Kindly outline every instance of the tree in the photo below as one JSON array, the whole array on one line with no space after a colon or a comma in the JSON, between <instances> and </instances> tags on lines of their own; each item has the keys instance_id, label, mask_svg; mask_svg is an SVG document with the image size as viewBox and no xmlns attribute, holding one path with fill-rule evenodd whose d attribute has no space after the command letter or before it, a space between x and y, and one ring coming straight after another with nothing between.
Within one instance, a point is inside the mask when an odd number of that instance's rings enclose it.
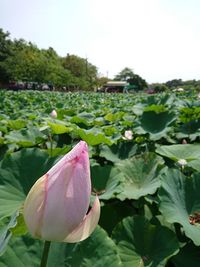
<instances>
[{"instance_id":1,"label":"tree","mask_svg":"<svg viewBox=\"0 0 200 267\"><path fill-rule=\"evenodd\" d=\"M110 79L107 77L101 76L103 77L97 77L97 79L96 84L98 88L99 86L99 88L106 84Z\"/></svg>"},{"instance_id":2,"label":"tree","mask_svg":"<svg viewBox=\"0 0 200 267\"><path fill-rule=\"evenodd\" d=\"M138 75L133 72L131 68L125 67L120 73L115 76L114 80L118 81L116 80L126 81L131 85L135 86L136 90L142 90L146 88L147 86L147 84L145 80L143 79Z\"/></svg>"},{"instance_id":3,"label":"tree","mask_svg":"<svg viewBox=\"0 0 200 267\"><path fill-rule=\"evenodd\" d=\"M165 84L159 83L154 83L149 86L157 93L162 92L168 91L167 90L169 89Z\"/></svg>"},{"instance_id":4,"label":"tree","mask_svg":"<svg viewBox=\"0 0 200 267\"><path fill-rule=\"evenodd\" d=\"M133 78L135 74L134 74L133 70L127 67L124 68L124 69L117 74L114 78L114 80L119 81L127 81L129 79Z\"/></svg>"},{"instance_id":5,"label":"tree","mask_svg":"<svg viewBox=\"0 0 200 267\"><path fill-rule=\"evenodd\" d=\"M168 81L164 84L168 87L171 88L175 88L183 85L183 83L182 79L174 79L169 81Z\"/></svg>"},{"instance_id":6,"label":"tree","mask_svg":"<svg viewBox=\"0 0 200 267\"><path fill-rule=\"evenodd\" d=\"M62 58L63 65L65 69L69 70L74 76L78 78L77 82L78 81L79 81L77 85L80 85L80 80L82 80L83 85L84 89L90 89L96 85L97 77L97 67L93 65L86 59L74 55L66 54L68 55L64 58Z\"/></svg>"},{"instance_id":7,"label":"tree","mask_svg":"<svg viewBox=\"0 0 200 267\"><path fill-rule=\"evenodd\" d=\"M12 45L12 55L7 58L4 62L5 66L6 65L10 80L35 81L40 82L43 80L47 63L47 62L43 60L42 55L40 51L37 47L37 46L29 42L29 43L22 39L18 40L14 40L13 44Z\"/></svg>"},{"instance_id":8,"label":"tree","mask_svg":"<svg viewBox=\"0 0 200 267\"><path fill-rule=\"evenodd\" d=\"M6 83L10 81L22 81L44 83L51 84L60 87L64 87L88 90L93 89L97 83L97 67L93 65L86 59L73 55L68 55L64 58L58 56L55 50L51 46L47 49L40 49L34 44L23 39L14 39L13 41L9 39L9 33L0 29L0 82Z\"/></svg>"},{"instance_id":9,"label":"tree","mask_svg":"<svg viewBox=\"0 0 200 267\"><path fill-rule=\"evenodd\" d=\"M5 60L8 58L12 55L12 43L9 38L10 35L9 32L4 32L3 29L0 28L0 81L3 82L8 82L9 80L9 75L6 64L5 65Z\"/></svg>"}]
</instances>

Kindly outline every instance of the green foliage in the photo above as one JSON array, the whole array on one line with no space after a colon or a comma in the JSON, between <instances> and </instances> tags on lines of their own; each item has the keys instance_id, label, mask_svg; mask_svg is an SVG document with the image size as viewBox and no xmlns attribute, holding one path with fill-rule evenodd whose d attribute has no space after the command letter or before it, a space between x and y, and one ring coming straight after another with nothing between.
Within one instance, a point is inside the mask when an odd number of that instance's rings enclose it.
<instances>
[{"instance_id":1,"label":"green foliage","mask_svg":"<svg viewBox=\"0 0 200 267\"><path fill-rule=\"evenodd\" d=\"M184 82L180 79L173 79L173 80L166 82L166 86L168 86L170 88L181 87L183 83Z\"/></svg>"},{"instance_id":2,"label":"green foliage","mask_svg":"<svg viewBox=\"0 0 200 267\"><path fill-rule=\"evenodd\" d=\"M160 210L167 221L171 223L179 223L183 228L184 233L188 237L193 241L195 245L200 246L200 232L199 223L191 224L190 221L190 216L196 215L194 213L200 210L200 197L199 193L200 187L200 179L199 174L195 174L190 178L183 175L180 171L172 169L162 175L162 185L159 191L160 206Z\"/></svg>"},{"instance_id":3,"label":"green foliage","mask_svg":"<svg viewBox=\"0 0 200 267\"><path fill-rule=\"evenodd\" d=\"M168 89L168 87L164 84L154 83L156 84L151 84L151 88L156 92L158 93L167 91Z\"/></svg>"},{"instance_id":4,"label":"green foliage","mask_svg":"<svg viewBox=\"0 0 200 267\"><path fill-rule=\"evenodd\" d=\"M120 73L115 76L114 80L118 81L126 81L130 83L130 85L134 85L137 91L138 90L142 90L146 88L147 88L147 84L145 80L143 79L138 75L133 72L132 69L126 67L121 71L120 72Z\"/></svg>"},{"instance_id":5,"label":"green foliage","mask_svg":"<svg viewBox=\"0 0 200 267\"><path fill-rule=\"evenodd\" d=\"M172 261L175 265L175 267L187 267L191 265L191 266L198 267L199 262L200 258L200 256L199 247L196 247L191 243L186 245L182 248L181 248L179 252L176 256L172 257Z\"/></svg>"},{"instance_id":6,"label":"green foliage","mask_svg":"<svg viewBox=\"0 0 200 267\"><path fill-rule=\"evenodd\" d=\"M199 134L198 117L191 121L196 123L192 130L188 128L190 122L180 119L186 107L192 109L194 117L198 113L199 104L196 100L196 95L189 95L185 93L180 95L164 93L151 96L144 94L131 95L125 94L68 93L27 91L15 92L0 90L0 248L0 267L27 266L39 266L43 241L32 239L27 232L23 219L22 212L24 199L34 182L45 173L82 138L88 143L91 167L92 195L98 194L101 202L101 216L98 227L92 235L85 241L75 244L53 243L51 247L48 266L73 267L107 266L118 267L146 266L155 267L168 266L172 267L199 266L200 226L199 228L200 204L199 189L200 191ZM57 55L53 50L45 51L45 56L56 59ZM55 119L48 115L55 108L59 116ZM132 132L132 137L128 141L123 134L128 130ZM187 140L188 144L182 144L183 137ZM186 164L182 166L179 160L185 160ZM19 41L18 46L23 46L23 42Z\"/></svg>"},{"instance_id":7,"label":"green foliage","mask_svg":"<svg viewBox=\"0 0 200 267\"><path fill-rule=\"evenodd\" d=\"M168 111L167 110L167 108L163 105L156 105L155 104L147 106L144 110L145 112L149 111L153 111L158 114L164 112Z\"/></svg>"},{"instance_id":8,"label":"green foliage","mask_svg":"<svg viewBox=\"0 0 200 267\"><path fill-rule=\"evenodd\" d=\"M1 82L5 82L8 81L9 77L9 73L6 65L5 62L12 54L12 43L9 39L9 34L8 32L4 32L0 27L0 80Z\"/></svg>"},{"instance_id":9,"label":"green foliage","mask_svg":"<svg viewBox=\"0 0 200 267\"><path fill-rule=\"evenodd\" d=\"M191 107L185 107L180 110L180 121L184 123L186 123L197 120L200 120L200 107L196 107L195 106Z\"/></svg>"},{"instance_id":10,"label":"green foliage","mask_svg":"<svg viewBox=\"0 0 200 267\"><path fill-rule=\"evenodd\" d=\"M167 259L176 254L179 249L179 245L175 235L172 231L165 227L158 225L153 225L148 222L148 220L143 217L128 217L123 220L116 228L113 233L113 237L117 245L120 257L122 261L124 267L138 266L159 267L165 266Z\"/></svg>"},{"instance_id":11,"label":"green foliage","mask_svg":"<svg viewBox=\"0 0 200 267\"><path fill-rule=\"evenodd\" d=\"M116 163L117 173L118 171L117 177L120 176L121 184L120 188L121 192L115 196L121 200L125 200L126 198L131 199L139 199L140 197L155 193L160 184L159 174L161 169L161 165L163 164L163 160L159 157L152 153L147 153L140 156L136 156L126 160Z\"/></svg>"},{"instance_id":12,"label":"green foliage","mask_svg":"<svg viewBox=\"0 0 200 267\"><path fill-rule=\"evenodd\" d=\"M96 86L97 74L97 67L93 65L83 58L73 55L68 54L66 58L59 57L52 47L45 49L40 49L34 44L30 42L27 42L23 39L16 39L13 41L9 39L9 33L5 32L0 28L0 82L19 81L51 84L56 87L66 87L70 89L79 88L77 89L91 90Z\"/></svg>"},{"instance_id":13,"label":"green foliage","mask_svg":"<svg viewBox=\"0 0 200 267\"><path fill-rule=\"evenodd\" d=\"M119 72L120 73L116 75L114 79L115 80L127 81L128 79L133 78L135 74L134 74L133 70L127 67L124 68L124 69Z\"/></svg>"}]
</instances>

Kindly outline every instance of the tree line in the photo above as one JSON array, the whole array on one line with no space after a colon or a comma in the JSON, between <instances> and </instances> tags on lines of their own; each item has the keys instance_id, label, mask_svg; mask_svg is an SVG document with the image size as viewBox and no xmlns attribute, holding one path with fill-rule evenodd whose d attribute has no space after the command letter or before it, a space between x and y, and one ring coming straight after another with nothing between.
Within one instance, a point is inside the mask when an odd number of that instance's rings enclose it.
<instances>
[{"instance_id":1,"label":"tree line","mask_svg":"<svg viewBox=\"0 0 200 267\"><path fill-rule=\"evenodd\" d=\"M88 60L75 55L68 54L64 57L60 57L55 50L51 46L47 49L39 49L36 45L31 42L28 42L23 39L17 39L11 40L9 32L5 32L0 28L0 84L6 84L12 81L17 81L32 82L40 84L44 83L47 84L52 84L56 87L68 88L71 89L75 88L79 89L88 90L98 85L102 81L98 77L97 67L90 63Z\"/></svg>"},{"instance_id":2,"label":"tree line","mask_svg":"<svg viewBox=\"0 0 200 267\"><path fill-rule=\"evenodd\" d=\"M108 77L100 77L98 74L98 68L87 60L86 58L82 58L76 55L72 55L68 54L64 57L59 56L55 50L51 47L47 49L39 49L36 45L31 42L28 42L23 39L18 39L10 40L10 32L5 32L0 27L0 83L2 86L13 81L18 81L32 83L34 87L38 84L44 84L58 88L71 90L75 89L80 90L92 90L95 88L100 87L108 81ZM126 80L130 83L135 85L138 90L144 89L147 85L146 81L136 74L129 68L125 68L115 76L114 80Z\"/></svg>"},{"instance_id":3,"label":"tree line","mask_svg":"<svg viewBox=\"0 0 200 267\"><path fill-rule=\"evenodd\" d=\"M98 68L87 60L86 58L82 58L76 55L68 54L64 57L59 56L55 50L51 47L47 49L40 49L34 44L23 39L17 39L11 40L9 32L6 32L0 28L0 87L7 85L13 81L20 81L26 83L30 83L36 86L45 84L50 87L61 88L64 90L93 90L100 87L110 79L107 77L100 77L98 73ZM180 79L176 79L163 83L148 84L144 79L137 74L134 73L132 69L126 67L114 77L114 80L126 81L131 85L135 86L136 90L142 90L148 88L152 89L156 92L160 92L179 87L183 87L185 89L194 88L200 91L200 81L193 80L183 81Z\"/></svg>"}]
</instances>

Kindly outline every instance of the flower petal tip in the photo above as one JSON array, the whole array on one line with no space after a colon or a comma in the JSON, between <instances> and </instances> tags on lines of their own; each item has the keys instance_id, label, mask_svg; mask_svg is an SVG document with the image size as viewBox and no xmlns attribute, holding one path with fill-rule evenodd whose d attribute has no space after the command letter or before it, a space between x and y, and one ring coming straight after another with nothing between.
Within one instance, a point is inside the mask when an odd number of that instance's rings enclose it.
<instances>
[{"instance_id":1,"label":"flower petal tip","mask_svg":"<svg viewBox=\"0 0 200 267\"><path fill-rule=\"evenodd\" d=\"M72 243L76 243L77 242L82 241L89 237L95 229L98 223L100 216L100 203L98 197L96 196L95 200L91 209L82 222L74 231L65 238L64 242Z\"/></svg>"}]
</instances>

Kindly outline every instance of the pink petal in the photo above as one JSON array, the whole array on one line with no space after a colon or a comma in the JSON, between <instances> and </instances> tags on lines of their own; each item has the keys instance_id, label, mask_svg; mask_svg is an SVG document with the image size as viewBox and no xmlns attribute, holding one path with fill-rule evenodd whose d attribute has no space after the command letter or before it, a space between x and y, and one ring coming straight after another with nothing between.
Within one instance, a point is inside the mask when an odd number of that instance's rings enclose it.
<instances>
[{"instance_id":1,"label":"pink petal","mask_svg":"<svg viewBox=\"0 0 200 267\"><path fill-rule=\"evenodd\" d=\"M44 208L45 201L45 187L47 175L45 175L38 179L34 185L31 189L25 201L24 206L24 218L30 232L34 237L36 237L40 238L41 236L40 228L41 226Z\"/></svg>"},{"instance_id":2,"label":"pink petal","mask_svg":"<svg viewBox=\"0 0 200 267\"><path fill-rule=\"evenodd\" d=\"M80 141L73 149L73 150L66 155L52 168L47 172L48 178L46 188L46 196L41 231L42 238L48 240L61 241L80 224L88 210L90 198L91 190L90 170L87 146L86 142Z\"/></svg>"},{"instance_id":3,"label":"pink petal","mask_svg":"<svg viewBox=\"0 0 200 267\"><path fill-rule=\"evenodd\" d=\"M73 243L81 241L89 237L96 227L98 223L100 215L100 203L98 197L96 197L92 207L88 214L85 217L81 224L71 233L63 240L64 242Z\"/></svg>"}]
</instances>

